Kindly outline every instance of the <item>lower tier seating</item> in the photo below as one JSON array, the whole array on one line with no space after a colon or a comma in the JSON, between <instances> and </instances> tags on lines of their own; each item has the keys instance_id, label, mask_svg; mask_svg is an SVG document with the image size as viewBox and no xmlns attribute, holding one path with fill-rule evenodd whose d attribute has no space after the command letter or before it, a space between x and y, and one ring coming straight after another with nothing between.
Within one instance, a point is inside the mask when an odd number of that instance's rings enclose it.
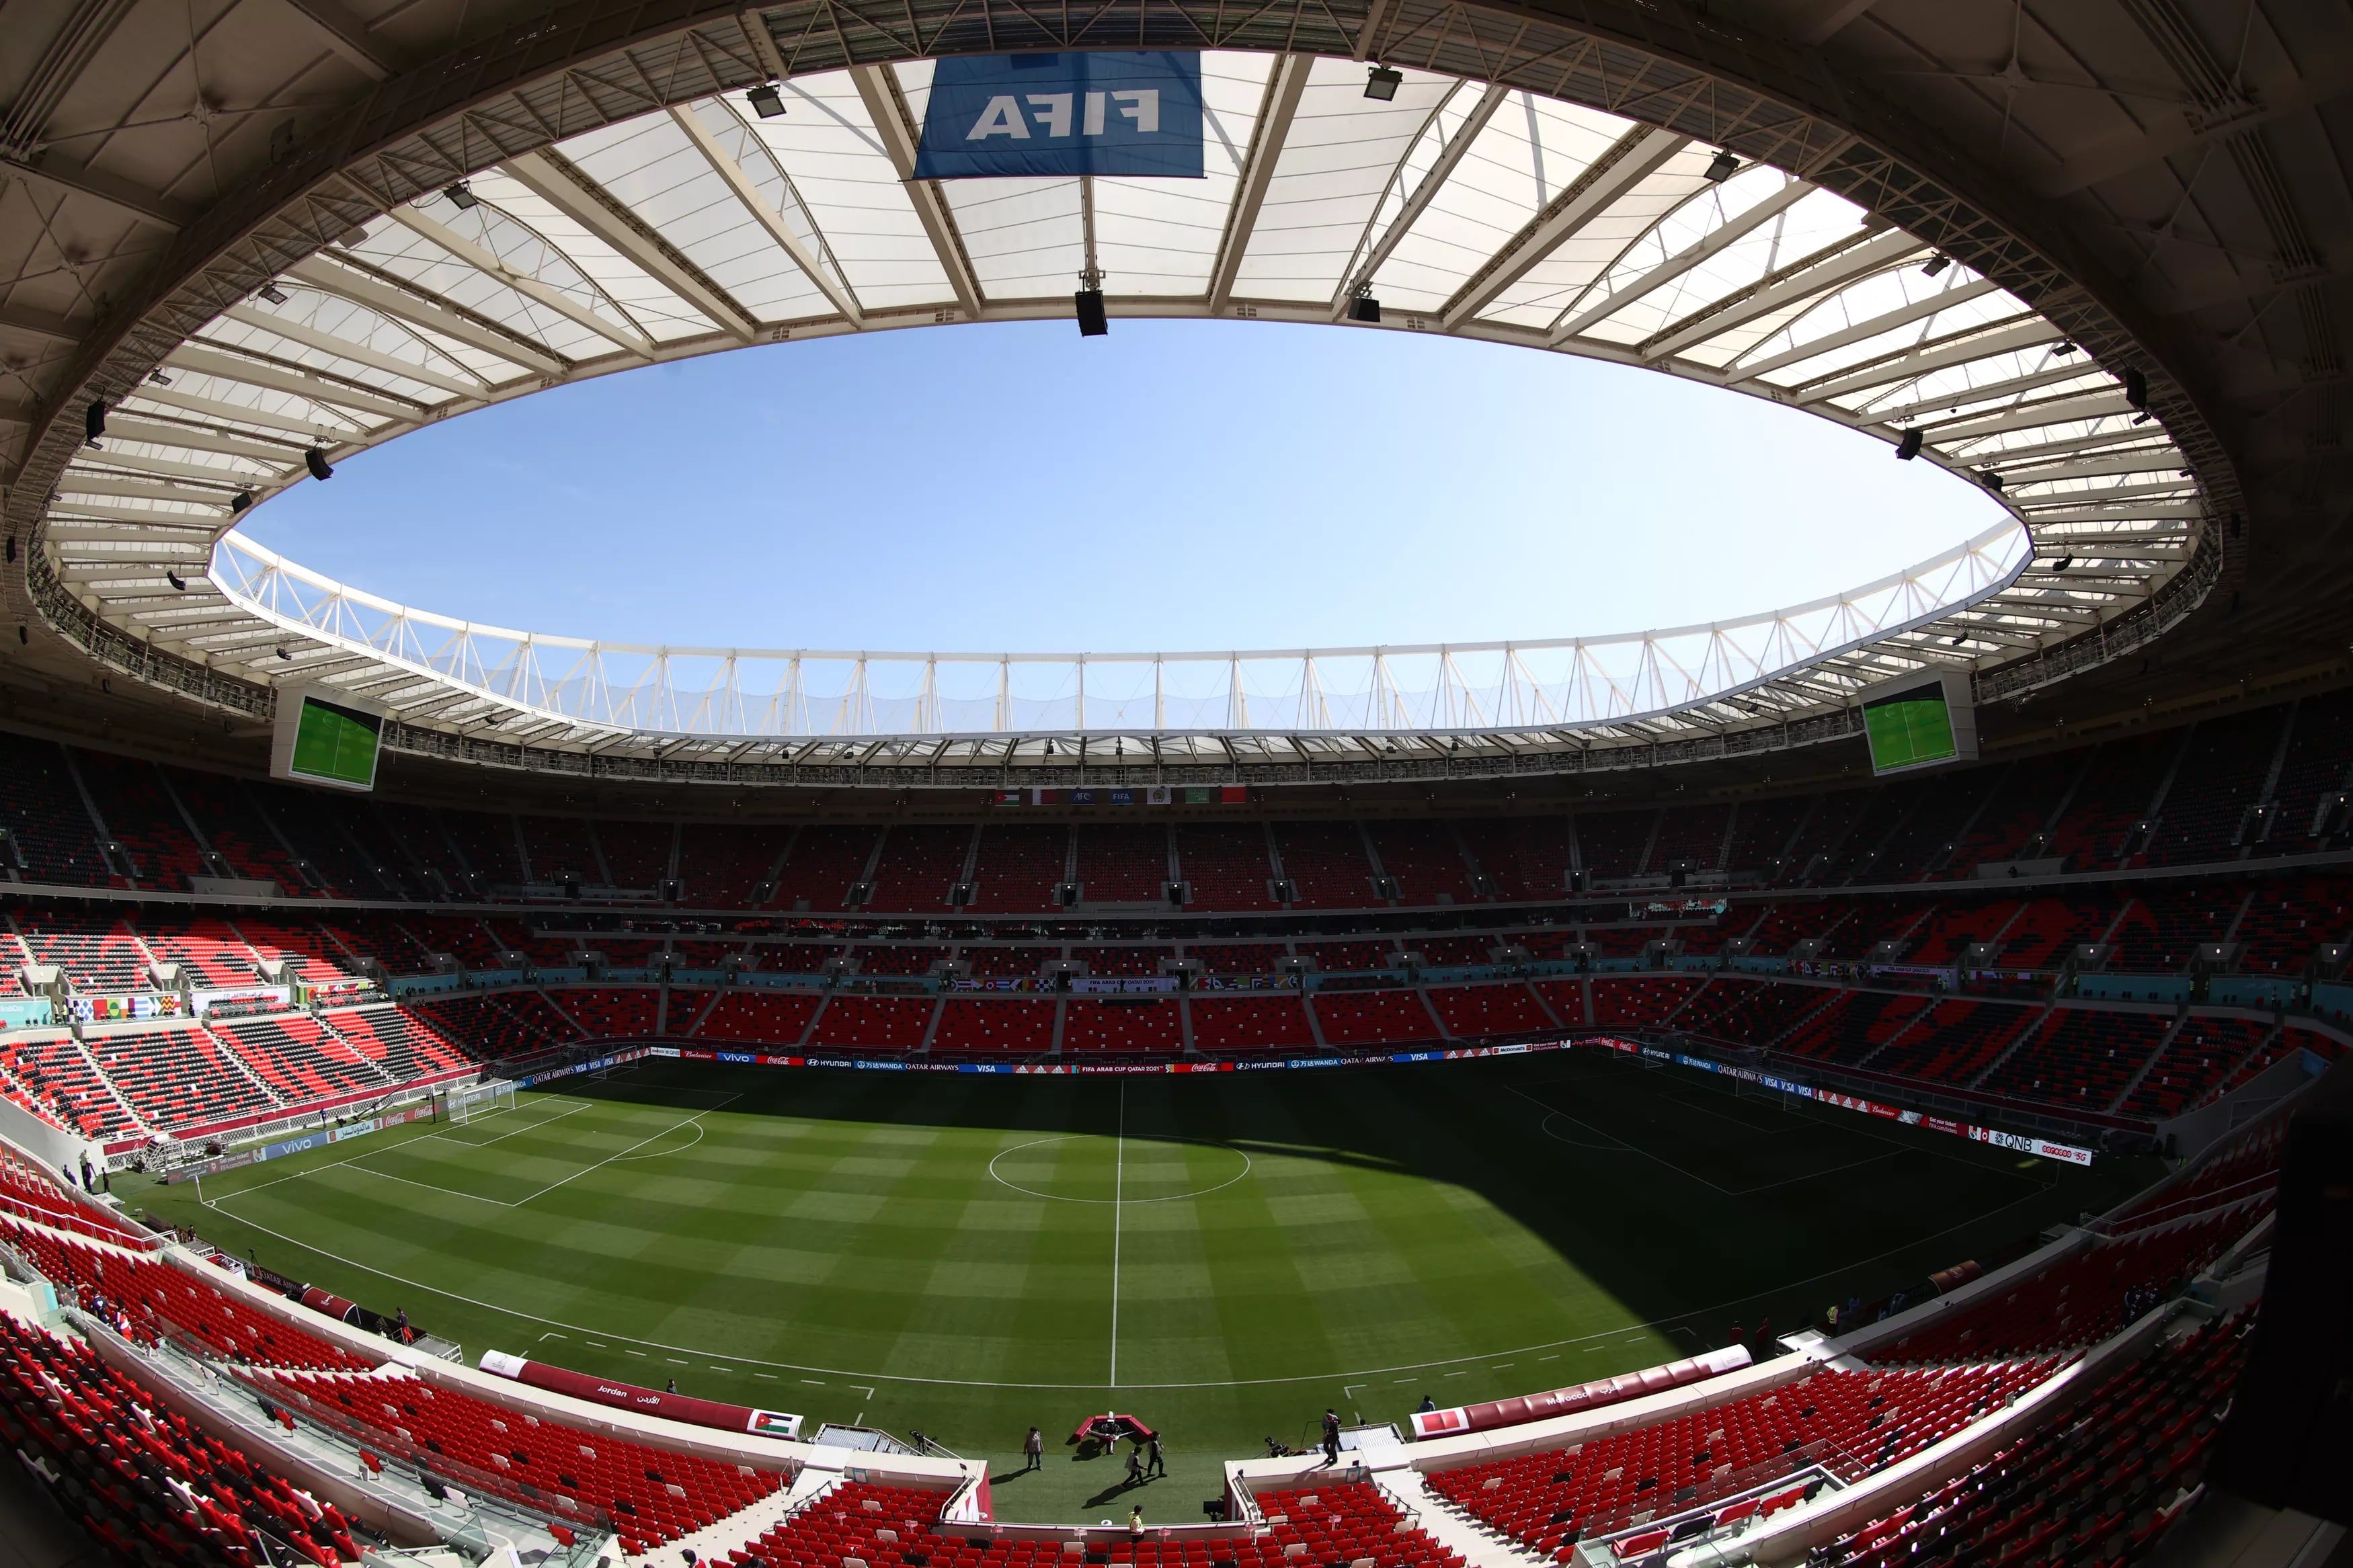
<instances>
[{"instance_id":1,"label":"lower tier seating","mask_svg":"<svg viewBox=\"0 0 2353 1568\"><path fill-rule=\"evenodd\" d=\"M1430 987L1426 994L1451 1036L1466 1038L1534 1034L1556 1030L1557 1026L1525 984Z\"/></svg>"},{"instance_id":2,"label":"lower tier seating","mask_svg":"<svg viewBox=\"0 0 2353 1568\"><path fill-rule=\"evenodd\" d=\"M1311 1001L1327 1044L1336 1047L1433 1042L1440 1037L1439 1026L1416 990L1389 990L1315 994Z\"/></svg>"},{"instance_id":3,"label":"lower tier seating","mask_svg":"<svg viewBox=\"0 0 2353 1568\"><path fill-rule=\"evenodd\" d=\"M808 1043L813 1047L912 1052L922 1045L934 1005L931 998L868 997L834 995L819 1013Z\"/></svg>"},{"instance_id":4,"label":"lower tier seating","mask_svg":"<svg viewBox=\"0 0 2353 1568\"><path fill-rule=\"evenodd\" d=\"M1818 1465L1850 1481L1937 1442L2003 1400L2041 1382L2063 1364L2054 1357L1996 1364L1865 1372L1822 1370L1773 1390L1581 1444L1441 1471L1428 1478L1430 1490L1493 1529L1547 1556L1561 1552L1582 1535L1613 1531Z\"/></svg>"},{"instance_id":5,"label":"lower tier seating","mask_svg":"<svg viewBox=\"0 0 2353 1568\"><path fill-rule=\"evenodd\" d=\"M281 1102L229 1057L219 1041L199 1026L190 1024L166 1028L94 1037L87 1042L90 1053L111 1083L150 1126L165 1130L212 1123L275 1110ZM287 1100L301 1097L290 1091Z\"/></svg>"},{"instance_id":6,"label":"lower tier seating","mask_svg":"<svg viewBox=\"0 0 2353 1568\"><path fill-rule=\"evenodd\" d=\"M302 1560L322 1568L359 1561L362 1550L350 1523L331 1502L317 1500L206 1434L99 1358L89 1347L0 1313L0 1434L68 1519L77 1521L118 1563L250 1568Z\"/></svg>"},{"instance_id":7,"label":"lower tier seating","mask_svg":"<svg viewBox=\"0 0 2353 1568\"><path fill-rule=\"evenodd\" d=\"M474 1058L417 1015L390 1006L322 1013L322 1019L358 1054L395 1081L399 1082L474 1066Z\"/></svg>"},{"instance_id":8,"label":"lower tier seating","mask_svg":"<svg viewBox=\"0 0 2353 1568\"><path fill-rule=\"evenodd\" d=\"M1157 999L1113 1002L1075 998L1067 1003L1063 1041L1064 1055L1141 1054L1176 1055L1182 1050L1182 1024L1179 1003L1174 998Z\"/></svg>"},{"instance_id":9,"label":"lower tier seating","mask_svg":"<svg viewBox=\"0 0 2353 1568\"><path fill-rule=\"evenodd\" d=\"M1055 1004L1050 1001L987 1001L949 999L943 1002L932 1047L934 1054L984 1053L1029 1057L1044 1056L1053 1046Z\"/></svg>"},{"instance_id":10,"label":"lower tier seating","mask_svg":"<svg viewBox=\"0 0 2353 1568\"><path fill-rule=\"evenodd\" d=\"M407 1375L365 1376L272 1372L248 1373L257 1387L365 1443L379 1446L459 1481L543 1512L596 1525L609 1521L626 1552L637 1555L696 1531L776 1491L786 1481L780 1474L637 1443L606 1431L587 1431L517 1411Z\"/></svg>"},{"instance_id":11,"label":"lower tier seating","mask_svg":"<svg viewBox=\"0 0 2353 1568\"><path fill-rule=\"evenodd\" d=\"M729 992L720 996L692 1031L697 1039L714 1044L754 1044L787 1048L798 1044L821 999L817 993L755 990Z\"/></svg>"},{"instance_id":12,"label":"lower tier seating","mask_svg":"<svg viewBox=\"0 0 2353 1568\"><path fill-rule=\"evenodd\" d=\"M1112 1542L1086 1558L1099 1568L1209 1568L1213 1563L1240 1568L1311 1568L1316 1565L1369 1563L1374 1568L1463 1568L1463 1559L1431 1539L1370 1482L1337 1481L1260 1494L1258 1501L1268 1532L1254 1539L1214 1542L1146 1539ZM852 1480L839 1485L724 1560L728 1568L839 1568L847 1561L899 1568L917 1550L932 1568L1058 1568L1079 1562L1058 1540L970 1542L930 1532L947 1493Z\"/></svg>"},{"instance_id":13,"label":"lower tier seating","mask_svg":"<svg viewBox=\"0 0 2353 1568\"><path fill-rule=\"evenodd\" d=\"M1293 993L1269 995L1240 996L1197 995L1189 1001L1196 1050L1214 1054L1309 1050L1316 1044L1300 996Z\"/></svg>"},{"instance_id":14,"label":"lower tier seating","mask_svg":"<svg viewBox=\"0 0 2353 1568\"><path fill-rule=\"evenodd\" d=\"M2200 1486L2209 1451L2247 1359L2253 1313L2161 1342L2134 1364L2108 1378L2063 1420L2045 1425L1968 1473L1832 1544L1811 1560L1832 1568L1945 1568L1957 1564L2103 1563L2127 1568L2148 1553Z\"/></svg>"},{"instance_id":15,"label":"lower tier seating","mask_svg":"<svg viewBox=\"0 0 2353 1568\"><path fill-rule=\"evenodd\" d=\"M340 1037L309 1016L298 1014L215 1024L212 1030L277 1096L287 1103L391 1088L395 1080Z\"/></svg>"}]
</instances>

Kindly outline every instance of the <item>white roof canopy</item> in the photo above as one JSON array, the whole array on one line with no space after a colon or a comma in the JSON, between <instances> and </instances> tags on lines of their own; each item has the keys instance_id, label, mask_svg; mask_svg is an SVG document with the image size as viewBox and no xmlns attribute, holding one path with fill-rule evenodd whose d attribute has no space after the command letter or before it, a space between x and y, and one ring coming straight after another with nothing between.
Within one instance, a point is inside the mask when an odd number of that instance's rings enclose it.
<instances>
[{"instance_id":1,"label":"white roof canopy","mask_svg":"<svg viewBox=\"0 0 2353 1568\"><path fill-rule=\"evenodd\" d=\"M1867 684L1922 668L1995 664L2068 640L2150 596L2192 557L2206 511L2184 456L2122 384L2017 297L1792 174L1756 165L1711 180L1718 149L1588 107L1410 69L1391 101L1367 99L1362 63L1294 56L1205 55L1207 178L913 181L912 149L932 78L929 61L809 75L783 83L784 116L761 119L735 93L653 112L518 157L372 222L210 321L111 413L107 436L66 468L42 538L58 581L97 616L153 645L253 680L315 679L376 698L413 726L638 755L865 737L946 742L981 757L996 737L1148 736L1155 754L1229 755L1235 736L1512 735L1553 747L1715 733L1821 713ZM307 446L332 459L469 409L613 370L777 340L957 321L1063 317L1091 257L1115 317L1232 317L1346 324L1359 293L1378 300L1381 330L1442 331L1644 366L1795 406L1894 442L1916 430L1924 460L1997 480L2009 521L1901 574L1822 601L1718 625L1587 639L1549 635L1464 647L1197 653L879 653L642 647L479 626L393 604L310 573L229 531L240 490L260 500L303 479Z\"/></svg>"}]
</instances>

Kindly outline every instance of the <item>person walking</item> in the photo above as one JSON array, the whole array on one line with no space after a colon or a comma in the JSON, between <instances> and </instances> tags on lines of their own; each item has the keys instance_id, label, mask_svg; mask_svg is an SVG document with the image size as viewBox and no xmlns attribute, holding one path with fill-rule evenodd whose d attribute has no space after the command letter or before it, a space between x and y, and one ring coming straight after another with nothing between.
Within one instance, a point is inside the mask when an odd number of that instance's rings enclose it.
<instances>
[{"instance_id":1,"label":"person walking","mask_svg":"<svg viewBox=\"0 0 2353 1568\"><path fill-rule=\"evenodd\" d=\"M1322 1441L1325 1464L1335 1466L1337 1462L1339 1450L1340 1423L1335 1409L1328 1406L1322 1418Z\"/></svg>"},{"instance_id":2,"label":"person walking","mask_svg":"<svg viewBox=\"0 0 2353 1568\"><path fill-rule=\"evenodd\" d=\"M1040 1429L1033 1424L1029 1428L1021 1447L1025 1457L1024 1473L1042 1469L1042 1456L1044 1445Z\"/></svg>"},{"instance_id":3,"label":"person walking","mask_svg":"<svg viewBox=\"0 0 2353 1568\"><path fill-rule=\"evenodd\" d=\"M1166 1473L1163 1447L1159 1436L1155 1434L1148 1439L1146 1473L1146 1479L1155 1477L1165 1477Z\"/></svg>"},{"instance_id":4,"label":"person walking","mask_svg":"<svg viewBox=\"0 0 2353 1568\"><path fill-rule=\"evenodd\" d=\"M1131 1445L1126 1456L1125 1468L1125 1484L1129 1486L1142 1485L1145 1480L1141 1445Z\"/></svg>"}]
</instances>

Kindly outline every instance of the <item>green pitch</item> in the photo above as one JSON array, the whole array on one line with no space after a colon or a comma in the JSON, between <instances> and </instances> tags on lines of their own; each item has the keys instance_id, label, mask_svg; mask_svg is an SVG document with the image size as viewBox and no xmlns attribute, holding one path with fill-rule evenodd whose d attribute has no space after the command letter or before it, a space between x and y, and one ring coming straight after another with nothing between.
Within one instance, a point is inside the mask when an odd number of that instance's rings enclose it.
<instances>
[{"instance_id":1,"label":"green pitch","mask_svg":"<svg viewBox=\"0 0 2353 1568\"><path fill-rule=\"evenodd\" d=\"M1704 1076L1585 1051L1413 1068L1124 1079L1005 1079L659 1064L540 1095L470 1125L419 1124L208 1179L124 1195L222 1246L451 1338L619 1378L831 1421L921 1429L957 1451L1007 1461L1033 1421L1049 1435L1049 1472L997 1490L1007 1517L1071 1518L1109 1504L1113 1464L1070 1465L1060 1440L1088 1411L1129 1410L1166 1432L1179 1469L1155 1517L1188 1516L1215 1488L1215 1461L1247 1455L1268 1435L1300 1445L1323 1408L1398 1422L1427 1394L1444 1406L1577 1383L1724 1344L1735 1324L1792 1331L1836 1299L1875 1296L2118 1197L2151 1179L2153 1167L2113 1160L2084 1172L1841 1111L1793 1112L1780 1097L1736 1097Z\"/></svg>"}]
</instances>

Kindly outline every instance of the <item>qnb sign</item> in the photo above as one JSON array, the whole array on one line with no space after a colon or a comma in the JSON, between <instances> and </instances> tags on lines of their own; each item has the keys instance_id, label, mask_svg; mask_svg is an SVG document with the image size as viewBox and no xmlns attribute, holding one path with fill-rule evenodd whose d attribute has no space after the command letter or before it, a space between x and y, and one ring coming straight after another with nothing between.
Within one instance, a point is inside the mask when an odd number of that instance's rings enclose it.
<instances>
[{"instance_id":1,"label":"qnb sign","mask_svg":"<svg viewBox=\"0 0 2353 1568\"><path fill-rule=\"evenodd\" d=\"M1037 54L943 59L934 69L915 172L917 177L942 179L1089 175L1199 179L1204 174L1200 56L1178 51Z\"/></svg>"}]
</instances>

